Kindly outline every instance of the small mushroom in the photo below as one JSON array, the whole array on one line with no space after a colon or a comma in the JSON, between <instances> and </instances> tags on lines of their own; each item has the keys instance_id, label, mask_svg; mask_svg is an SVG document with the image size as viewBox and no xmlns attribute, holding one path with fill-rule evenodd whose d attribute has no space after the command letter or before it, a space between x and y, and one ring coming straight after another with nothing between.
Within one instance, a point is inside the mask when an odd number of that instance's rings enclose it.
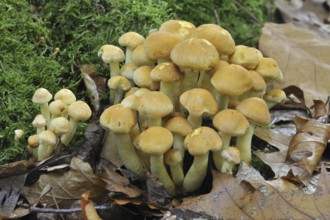
<instances>
[{"instance_id":1,"label":"small mushroom","mask_svg":"<svg viewBox=\"0 0 330 220\"><path fill-rule=\"evenodd\" d=\"M184 141L184 146L188 151L194 158L193 162L186 174L183 183L183 188L185 192L192 192L198 189L202 184L206 176L207 172L209 153L209 151L219 151L222 146L222 141L220 137L217 132L213 129L208 127L200 127L195 129L191 134L187 135Z\"/></svg>"},{"instance_id":2,"label":"small mushroom","mask_svg":"<svg viewBox=\"0 0 330 220\"><path fill-rule=\"evenodd\" d=\"M130 31L131 32L127 32L120 36L118 40L119 45L123 47L126 47L125 56L125 64L130 63L132 63L132 51L138 46L143 44L145 39L144 38L143 36L136 32Z\"/></svg>"},{"instance_id":3,"label":"small mushroom","mask_svg":"<svg viewBox=\"0 0 330 220\"><path fill-rule=\"evenodd\" d=\"M234 52L229 56L229 61L230 63L240 65L244 67L249 70L251 70L255 68L258 64L261 57L262 58L263 57L262 53L257 49L252 47L250 47L243 45L237 45L235 48Z\"/></svg>"},{"instance_id":4,"label":"small mushroom","mask_svg":"<svg viewBox=\"0 0 330 220\"><path fill-rule=\"evenodd\" d=\"M116 104L111 106L103 111L100 117L100 123L103 128L114 133L117 144L117 149L120 160L124 164L126 168L133 172L138 178L143 179L145 178L145 167L143 163L137 154L134 147L131 139L130 132L133 128L137 122L136 115L134 111L120 104ZM106 150L112 146L103 146L104 150Z\"/></svg>"},{"instance_id":5,"label":"small mushroom","mask_svg":"<svg viewBox=\"0 0 330 220\"><path fill-rule=\"evenodd\" d=\"M176 34L175 34L168 32L162 31L159 31L152 33L147 37L146 38L144 44L144 49L147 57L151 60L157 60L158 64L164 62L169 62L171 58L170 57L171 52L174 47L181 41L181 37Z\"/></svg>"},{"instance_id":6,"label":"small mushroom","mask_svg":"<svg viewBox=\"0 0 330 220\"><path fill-rule=\"evenodd\" d=\"M123 51L119 47L112 45L110 45L106 44L108 45L104 45L99 49L98 54L98 56L101 57L103 62L110 65L110 78L116 75L118 75L120 74L120 70L119 63L125 60L125 55Z\"/></svg>"},{"instance_id":7,"label":"small mushroom","mask_svg":"<svg viewBox=\"0 0 330 220\"><path fill-rule=\"evenodd\" d=\"M271 120L267 104L263 99L255 97L250 98L246 99L239 103L236 109L244 115L248 120L250 125L246 133L243 135L237 138L236 145L240 152L241 158L242 161L250 165L252 158L251 145L252 139L256 125L260 126L264 126L270 124Z\"/></svg>"},{"instance_id":8,"label":"small mushroom","mask_svg":"<svg viewBox=\"0 0 330 220\"><path fill-rule=\"evenodd\" d=\"M179 98L179 91L180 81L179 81L183 76L182 72L179 69L174 63L170 62L164 62L160 64L159 64L151 70L150 75L151 79L154 81L159 81L160 83L159 91L164 93L165 94L171 99L174 106L174 111L178 110L179 104L178 100Z\"/></svg>"},{"instance_id":9,"label":"small mushroom","mask_svg":"<svg viewBox=\"0 0 330 220\"><path fill-rule=\"evenodd\" d=\"M165 122L165 127L171 131L172 132L174 141L173 142L173 148L178 150L181 154L181 157L184 158L185 151L184 146L184 138L193 131L193 129L191 123L185 118L181 115L177 115L172 117Z\"/></svg>"},{"instance_id":10,"label":"small mushroom","mask_svg":"<svg viewBox=\"0 0 330 220\"><path fill-rule=\"evenodd\" d=\"M268 108L270 109L276 105L277 104L281 104L285 102L286 100L286 94L282 89L274 88L268 91L264 94L263 98L267 104Z\"/></svg>"},{"instance_id":11,"label":"small mushroom","mask_svg":"<svg viewBox=\"0 0 330 220\"><path fill-rule=\"evenodd\" d=\"M200 88L205 77L205 72L213 67L219 60L219 56L217 51L215 47L208 41L204 39L189 38L182 41L176 45L173 49L171 53L171 58L172 62L176 64L184 74L180 87L180 94L190 89L195 88L198 84Z\"/></svg>"},{"instance_id":12,"label":"small mushroom","mask_svg":"<svg viewBox=\"0 0 330 220\"><path fill-rule=\"evenodd\" d=\"M37 114L32 122L33 127L37 128L36 129L36 133L38 134L43 131L45 130L46 124L46 120L42 114Z\"/></svg>"},{"instance_id":13,"label":"small mushroom","mask_svg":"<svg viewBox=\"0 0 330 220\"><path fill-rule=\"evenodd\" d=\"M58 117L65 117L67 114L68 109L68 105L63 101L59 99L52 101L49 105L49 110L51 114L51 120L52 120Z\"/></svg>"},{"instance_id":14,"label":"small mushroom","mask_svg":"<svg viewBox=\"0 0 330 220\"><path fill-rule=\"evenodd\" d=\"M173 106L172 102L169 97L164 94L164 93L157 91L149 91L151 92L146 92L139 96L138 97L136 101L136 109L138 110L139 114L144 115L147 117L148 123L148 127L157 126L162 126L162 118L170 114L173 110Z\"/></svg>"},{"instance_id":15,"label":"small mushroom","mask_svg":"<svg viewBox=\"0 0 330 220\"><path fill-rule=\"evenodd\" d=\"M182 155L178 149L169 149L165 154L165 159L164 157L165 164L166 164L170 167L171 177L176 187L181 187L183 183L184 178L184 174L183 170L182 165L183 160Z\"/></svg>"},{"instance_id":16,"label":"small mushroom","mask_svg":"<svg viewBox=\"0 0 330 220\"><path fill-rule=\"evenodd\" d=\"M200 88L195 88L185 91L180 97L180 102L185 109L189 112L188 119L188 120L191 124L193 129L200 127L202 124L202 119L203 115L211 116L217 113L218 107L217 102L214 97L208 90Z\"/></svg>"},{"instance_id":17,"label":"small mushroom","mask_svg":"<svg viewBox=\"0 0 330 220\"><path fill-rule=\"evenodd\" d=\"M164 186L169 195L173 196L176 194L175 190L175 186L173 182L166 169L164 162L164 153L170 149L172 145L173 141L173 137L170 131L166 128L157 126L154 126L147 129L141 133L137 141L138 148L149 155L150 155L150 169L152 174L159 179L159 180Z\"/></svg>"},{"instance_id":18,"label":"small mushroom","mask_svg":"<svg viewBox=\"0 0 330 220\"><path fill-rule=\"evenodd\" d=\"M117 104L121 102L124 96L124 94L127 90L131 88L132 86L131 82L125 77L120 75L118 75L110 78L107 83L110 90L110 103Z\"/></svg>"},{"instance_id":19,"label":"small mushroom","mask_svg":"<svg viewBox=\"0 0 330 220\"><path fill-rule=\"evenodd\" d=\"M28 150L37 161L38 159L38 152L39 140L37 134L36 134L29 136L27 141L28 145L27 144Z\"/></svg>"},{"instance_id":20,"label":"small mushroom","mask_svg":"<svg viewBox=\"0 0 330 220\"><path fill-rule=\"evenodd\" d=\"M59 150L58 146L59 146L61 142L60 143L60 138L65 134L69 133L71 130L71 126L69 121L67 118L60 116L62 117L57 117L51 120L48 130L49 130L53 131L56 136L57 142L55 148L57 150Z\"/></svg>"},{"instance_id":21,"label":"small mushroom","mask_svg":"<svg viewBox=\"0 0 330 220\"><path fill-rule=\"evenodd\" d=\"M159 89L160 84L158 81L154 81L151 77L151 72L153 68L152 66L142 66L135 69L133 77L134 84L141 88L147 88L150 90L154 91Z\"/></svg>"},{"instance_id":22,"label":"small mushroom","mask_svg":"<svg viewBox=\"0 0 330 220\"><path fill-rule=\"evenodd\" d=\"M230 144L232 137L236 137L244 135L247 131L249 127L249 123L248 121L243 114L236 110L232 109L226 109L217 113L213 118L213 123L214 127L218 130L222 139L223 144L222 145L222 150L213 152L213 159L215 166L218 171L221 171L224 161L222 156L222 152L230 146Z\"/></svg>"},{"instance_id":23,"label":"small mushroom","mask_svg":"<svg viewBox=\"0 0 330 220\"><path fill-rule=\"evenodd\" d=\"M52 155L56 145L56 136L53 131L47 130L45 130L38 134L39 143L38 150L38 160L40 161L46 159Z\"/></svg>"},{"instance_id":24,"label":"small mushroom","mask_svg":"<svg viewBox=\"0 0 330 220\"><path fill-rule=\"evenodd\" d=\"M52 98L53 97L51 93L46 89L44 88L38 88L34 93L33 97L32 98L32 102L38 104L40 107L41 113L44 117L46 121L46 124L48 124L50 120L50 115L48 103Z\"/></svg>"},{"instance_id":25,"label":"small mushroom","mask_svg":"<svg viewBox=\"0 0 330 220\"><path fill-rule=\"evenodd\" d=\"M70 123L71 131L68 133L64 134L61 138L61 142L66 146L68 146L74 136L79 122L82 122L87 120L91 117L92 113L91 109L87 103L83 101L79 100L78 100L69 105L68 110L69 119Z\"/></svg>"},{"instance_id":26,"label":"small mushroom","mask_svg":"<svg viewBox=\"0 0 330 220\"><path fill-rule=\"evenodd\" d=\"M240 163L240 152L238 149L238 148L230 146L231 147L228 147L224 150L222 151L221 156L222 156L224 160L221 170L222 173L227 173L232 175L235 165Z\"/></svg>"},{"instance_id":27,"label":"small mushroom","mask_svg":"<svg viewBox=\"0 0 330 220\"><path fill-rule=\"evenodd\" d=\"M76 97L74 93L69 89L65 88L63 88L61 89L55 93L54 98L54 100L61 100L67 105L69 105L76 101Z\"/></svg>"},{"instance_id":28,"label":"small mushroom","mask_svg":"<svg viewBox=\"0 0 330 220\"><path fill-rule=\"evenodd\" d=\"M217 70L214 74L211 79L211 83L217 92L220 97L216 99L220 101L219 104L218 102L220 111L227 108L229 102L229 98L233 98L238 97L251 89L253 85L252 80L249 75L248 71L243 67L239 65L234 64L230 64L223 67Z\"/></svg>"},{"instance_id":29,"label":"small mushroom","mask_svg":"<svg viewBox=\"0 0 330 220\"><path fill-rule=\"evenodd\" d=\"M263 77L266 83L272 82L276 82L278 83L282 82L283 78L283 75L281 70L277 62L277 61L272 58L266 57L261 57L258 64L254 70Z\"/></svg>"},{"instance_id":30,"label":"small mushroom","mask_svg":"<svg viewBox=\"0 0 330 220\"><path fill-rule=\"evenodd\" d=\"M196 29L195 25L193 23L183 20L168 20L166 21L160 25L159 30L159 31L163 31L170 32L176 34L177 34L183 39L190 37L192 32Z\"/></svg>"}]
</instances>

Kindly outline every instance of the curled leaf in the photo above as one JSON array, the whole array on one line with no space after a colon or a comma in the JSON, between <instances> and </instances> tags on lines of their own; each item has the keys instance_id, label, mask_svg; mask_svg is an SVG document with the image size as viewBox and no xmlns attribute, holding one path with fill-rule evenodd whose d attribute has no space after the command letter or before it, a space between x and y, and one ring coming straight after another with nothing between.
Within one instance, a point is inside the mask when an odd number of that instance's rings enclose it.
<instances>
[{"instance_id":1,"label":"curled leaf","mask_svg":"<svg viewBox=\"0 0 330 220\"><path fill-rule=\"evenodd\" d=\"M298 129L296 135L293 136L290 142L287 157L285 161L304 170L311 176L318 163L319 162L324 151L327 145L328 140L330 137L330 127L317 121L313 119L308 121Z\"/></svg>"},{"instance_id":2,"label":"curled leaf","mask_svg":"<svg viewBox=\"0 0 330 220\"><path fill-rule=\"evenodd\" d=\"M85 220L101 220L101 219L97 213L93 203L91 200L89 200L90 191L87 191L81 195L81 204L82 212L84 219Z\"/></svg>"}]
</instances>

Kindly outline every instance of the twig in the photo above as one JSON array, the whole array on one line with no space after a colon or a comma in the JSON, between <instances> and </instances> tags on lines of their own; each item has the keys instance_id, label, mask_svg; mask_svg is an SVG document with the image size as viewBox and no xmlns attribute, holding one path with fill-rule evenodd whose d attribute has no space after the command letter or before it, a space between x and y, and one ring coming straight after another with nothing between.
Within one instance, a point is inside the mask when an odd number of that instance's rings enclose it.
<instances>
[{"instance_id":1,"label":"twig","mask_svg":"<svg viewBox=\"0 0 330 220\"><path fill-rule=\"evenodd\" d=\"M237 1L236 0L232 0L234 4L240 8L241 9L247 14L256 22L262 25L264 23L262 22L256 17L248 10L241 4Z\"/></svg>"},{"instance_id":2,"label":"twig","mask_svg":"<svg viewBox=\"0 0 330 220\"><path fill-rule=\"evenodd\" d=\"M214 14L216 19L217 24L220 26L221 26L220 18L218 12L215 10L217 9L213 9Z\"/></svg>"},{"instance_id":3,"label":"twig","mask_svg":"<svg viewBox=\"0 0 330 220\"><path fill-rule=\"evenodd\" d=\"M30 210L30 212L47 213L64 213L62 214L76 212L81 212L82 210L81 208L77 208L63 209L43 208L35 207L31 207ZM96 210L109 210L111 207L111 205L101 205L97 206L94 206Z\"/></svg>"}]
</instances>

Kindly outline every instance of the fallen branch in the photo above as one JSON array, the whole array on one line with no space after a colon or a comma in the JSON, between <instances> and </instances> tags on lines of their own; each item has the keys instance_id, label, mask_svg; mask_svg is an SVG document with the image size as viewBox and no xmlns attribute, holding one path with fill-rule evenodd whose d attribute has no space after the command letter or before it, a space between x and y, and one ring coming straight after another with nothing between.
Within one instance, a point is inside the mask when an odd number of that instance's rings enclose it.
<instances>
[{"instance_id":1,"label":"fallen branch","mask_svg":"<svg viewBox=\"0 0 330 220\"><path fill-rule=\"evenodd\" d=\"M82 212L82 209L80 208L61 209L48 208L30 207L30 212L48 213L63 213L63 214L67 213L78 212ZM100 206L95 206L95 209L98 210L109 210L111 207L111 205L98 205Z\"/></svg>"}]
</instances>

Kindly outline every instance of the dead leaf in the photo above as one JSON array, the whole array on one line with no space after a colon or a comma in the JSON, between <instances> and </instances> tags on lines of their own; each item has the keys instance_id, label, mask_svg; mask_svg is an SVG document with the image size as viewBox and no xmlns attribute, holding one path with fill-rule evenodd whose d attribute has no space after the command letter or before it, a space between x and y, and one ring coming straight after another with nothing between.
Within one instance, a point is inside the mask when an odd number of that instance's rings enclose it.
<instances>
[{"instance_id":1,"label":"dead leaf","mask_svg":"<svg viewBox=\"0 0 330 220\"><path fill-rule=\"evenodd\" d=\"M274 58L278 63L283 73L284 79L280 86L283 88L288 86L295 85L303 89L307 106L311 106L314 99L325 100L330 93L330 79L329 75L330 69L330 58L329 54L330 48L330 39L323 38L307 29L297 27L291 23L285 24L266 23L262 29L262 32L259 43L259 48L265 56Z\"/></svg>"},{"instance_id":2,"label":"dead leaf","mask_svg":"<svg viewBox=\"0 0 330 220\"><path fill-rule=\"evenodd\" d=\"M314 103L312 107L314 109L314 113L313 118L317 120L322 123L327 123L328 121L328 111L326 103L325 103L321 100L313 100L313 104Z\"/></svg>"},{"instance_id":3,"label":"dead leaf","mask_svg":"<svg viewBox=\"0 0 330 220\"><path fill-rule=\"evenodd\" d=\"M321 188L315 193L311 195L304 194L301 189L289 182L283 179L278 179L274 181L250 180L245 180L240 183L232 176L213 171L213 184L212 191L208 194L190 198L185 198L181 204L175 207L179 209L188 210L199 213L204 213L208 215L213 216L218 219L294 219L330 219L330 210L328 207L330 200L329 188L324 189L329 178L328 173L323 169L324 174L326 178L320 179L319 184Z\"/></svg>"},{"instance_id":4,"label":"dead leaf","mask_svg":"<svg viewBox=\"0 0 330 220\"><path fill-rule=\"evenodd\" d=\"M71 159L70 170L64 173L53 172L53 173L41 175L39 181L28 187L24 187L22 193L31 205L36 203L44 188L49 184L51 188L51 193L55 198L59 202L65 200L80 199L80 195L86 191L90 190L93 198L101 196L106 195L105 190L105 183L97 176L93 172L91 166L87 163L78 158L75 157ZM49 205L53 205L53 201L50 193L43 197L41 201Z\"/></svg>"},{"instance_id":5,"label":"dead leaf","mask_svg":"<svg viewBox=\"0 0 330 220\"><path fill-rule=\"evenodd\" d=\"M142 195L142 190L135 186L130 183L129 179L119 174L113 169L103 166L102 167L102 172L100 176L105 183L106 183L105 188L110 192L121 193L125 195L130 198L134 198L138 197Z\"/></svg>"},{"instance_id":6,"label":"dead leaf","mask_svg":"<svg viewBox=\"0 0 330 220\"><path fill-rule=\"evenodd\" d=\"M297 130L297 134L293 136L290 142L287 157L285 161L304 170L311 176L321 158L329 140L330 136L330 127L317 121L313 119L308 121L302 126Z\"/></svg>"}]
</instances>

